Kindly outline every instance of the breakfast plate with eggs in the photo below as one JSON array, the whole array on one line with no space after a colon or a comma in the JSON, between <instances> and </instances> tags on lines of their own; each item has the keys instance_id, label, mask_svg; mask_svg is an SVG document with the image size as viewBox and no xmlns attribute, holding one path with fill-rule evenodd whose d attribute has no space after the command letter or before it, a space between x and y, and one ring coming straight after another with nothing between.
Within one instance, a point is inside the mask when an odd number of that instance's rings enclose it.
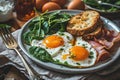
<instances>
[{"instance_id":1,"label":"breakfast plate with eggs","mask_svg":"<svg viewBox=\"0 0 120 80\"><path fill-rule=\"evenodd\" d=\"M94 11L90 11L70 10L56 10L58 11L45 12L34 18L25 23L25 24L22 28L18 38L19 46L28 57L41 66L48 69L55 71L62 72L70 74L83 73L87 73L94 72L100 70L104 68L116 60L119 56L120 48L119 49L120 39L120 29L114 23L109 20L105 18L100 16L98 12ZM110 53L111 51L114 47L113 53ZM104 44L107 43L108 45ZM117 43L118 45L115 44Z\"/></svg>"}]
</instances>

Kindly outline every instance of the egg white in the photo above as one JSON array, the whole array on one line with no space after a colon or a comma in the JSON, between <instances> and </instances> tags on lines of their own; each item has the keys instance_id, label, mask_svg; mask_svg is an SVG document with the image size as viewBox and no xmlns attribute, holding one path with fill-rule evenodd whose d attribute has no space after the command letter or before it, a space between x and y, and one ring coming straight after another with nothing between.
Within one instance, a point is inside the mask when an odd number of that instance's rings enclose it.
<instances>
[{"instance_id":1,"label":"egg white","mask_svg":"<svg viewBox=\"0 0 120 80\"><path fill-rule=\"evenodd\" d=\"M58 32L52 35L57 35L63 38L64 42L64 45L54 48L50 48L46 47L43 43L43 40L38 41L40 40L32 40L31 45L31 46L35 46L43 48L53 57L57 56L57 55L63 51L66 51L66 47L67 48L72 46L71 42L74 38L73 37L70 33L66 32ZM45 37L49 36L51 35L48 35Z\"/></svg>"},{"instance_id":2,"label":"egg white","mask_svg":"<svg viewBox=\"0 0 120 80\"><path fill-rule=\"evenodd\" d=\"M63 64L67 64L66 63L71 66L74 67L80 67L78 68L84 67L88 67L94 65L96 61L97 57L97 53L96 51L89 43L82 39L82 37L77 37L76 40L75 45L74 45L70 42L75 39L73 37L70 33L66 32L58 32L52 35L57 35L63 38L64 42L64 45L54 48L49 48L47 47L43 44L43 40L32 40L31 46L35 46L43 48L52 56L53 60L58 61ZM90 57L86 58L85 60L77 61L74 60L70 58L70 49L74 46L82 46L87 49L90 54ZM69 56L66 57L66 59L61 58L66 54L66 55L69 55ZM46 37L49 36L48 34Z\"/></svg>"},{"instance_id":3,"label":"egg white","mask_svg":"<svg viewBox=\"0 0 120 80\"><path fill-rule=\"evenodd\" d=\"M82 46L86 48L90 54L90 55L87 59L79 61L76 61L70 58L70 56L66 56L68 57L66 59L62 59L62 56L66 54L67 54L71 53L69 51L71 47L68 47L65 49L66 50L60 53L52 59L56 60L54 61L59 61L61 63L66 64L67 61L67 64L72 66L73 67L80 67L78 68L84 67L88 67L94 65L96 61L97 56L97 52L96 51L88 42L84 41L81 37L77 37L76 40L75 46Z\"/></svg>"}]
</instances>

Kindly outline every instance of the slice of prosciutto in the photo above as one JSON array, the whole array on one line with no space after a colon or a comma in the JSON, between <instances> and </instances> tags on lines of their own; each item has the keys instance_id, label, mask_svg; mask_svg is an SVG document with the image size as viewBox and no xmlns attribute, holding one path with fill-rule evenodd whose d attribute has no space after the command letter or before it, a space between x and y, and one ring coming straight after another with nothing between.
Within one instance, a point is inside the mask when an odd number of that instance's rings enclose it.
<instances>
[{"instance_id":1,"label":"slice of prosciutto","mask_svg":"<svg viewBox=\"0 0 120 80\"><path fill-rule=\"evenodd\" d=\"M98 54L96 63L97 62L102 61L103 61L109 58L110 56L109 52L106 50L104 46L95 41L90 41L88 42L92 45L93 49L94 47Z\"/></svg>"},{"instance_id":2,"label":"slice of prosciutto","mask_svg":"<svg viewBox=\"0 0 120 80\"><path fill-rule=\"evenodd\" d=\"M112 51L114 51L114 50L119 48L120 50L120 32L112 31L114 30L109 30L104 28L102 32L102 36L101 36L98 38L94 38L94 40L88 42L96 49L97 53L98 51L98 56L97 61L102 61L108 59L110 56Z\"/></svg>"},{"instance_id":3,"label":"slice of prosciutto","mask_svg":"<svg viewBox=\"0 0 120 80\"><path fill-rule=\"evenodd\" d=\"M113 47L114 46L115 46L117 42L117 46L120 47L120 32L113 31L104 29L103 32L104 30L103 34L104 33L101 37L97 39L95 38L94 40L99 43L106 47L107 50L111 50Z\"/></svg>"}]
</instances>

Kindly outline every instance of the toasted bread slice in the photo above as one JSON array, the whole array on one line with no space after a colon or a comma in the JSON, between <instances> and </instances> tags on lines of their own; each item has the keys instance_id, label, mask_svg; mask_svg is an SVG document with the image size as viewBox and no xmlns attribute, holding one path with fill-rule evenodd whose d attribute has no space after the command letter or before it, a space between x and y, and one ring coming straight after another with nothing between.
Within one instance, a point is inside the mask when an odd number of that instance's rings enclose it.
<instances>
[{"instance_id":1,"label":"toasted bread slice","mask_svg":"<svg viewBox=\"0 0 120 80\"><path fill-rule=\"evenodd\" d=\"M78 36L86 34L94 31L97 27L99 22L100 16L100 14L98 12L94 11L83 11L85 12L81 12L81 13L76 15L72 17L70 21L68 23L67 27L67 31L72 34Z\"/></svg>"},{"instance_id":2,"label":"toasted bread slice","mask_svg":"<svg viewBox=\"0 0 120 80\"><path fill-rule=\"evenodd\" d=\"M102 33L103 24L102 26L102 24L98 26L96 30L88 34L83 35L83 38L88 40L89 39L93 39L94 37L98 38Z\"/></svg>"}]
</instances>

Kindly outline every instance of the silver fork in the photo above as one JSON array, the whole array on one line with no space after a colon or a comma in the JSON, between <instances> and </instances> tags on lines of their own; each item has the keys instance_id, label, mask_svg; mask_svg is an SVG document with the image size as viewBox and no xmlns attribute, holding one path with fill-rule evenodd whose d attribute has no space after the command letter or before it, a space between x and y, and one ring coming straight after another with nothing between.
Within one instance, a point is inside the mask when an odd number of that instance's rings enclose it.
<instances>
[{"instance_id":1,"label":"silver fork","mask_svg":"<svg viewBox=\"0 0 120 80\"><path fill-rule=\"evenodd\" d=\"M16 41L8 29L9 28L4 27L2 28L0 28L0 34L2 38L4 43L8 49L12 49L12 50L16 51L17 55L18 54L22 61L28 73L29 77L30 80L43 80L40 74L39 76L34 70L27 62L23 56L18 50L17 47L18 49L18 45Z\"/></svg>"}]
</instances>

